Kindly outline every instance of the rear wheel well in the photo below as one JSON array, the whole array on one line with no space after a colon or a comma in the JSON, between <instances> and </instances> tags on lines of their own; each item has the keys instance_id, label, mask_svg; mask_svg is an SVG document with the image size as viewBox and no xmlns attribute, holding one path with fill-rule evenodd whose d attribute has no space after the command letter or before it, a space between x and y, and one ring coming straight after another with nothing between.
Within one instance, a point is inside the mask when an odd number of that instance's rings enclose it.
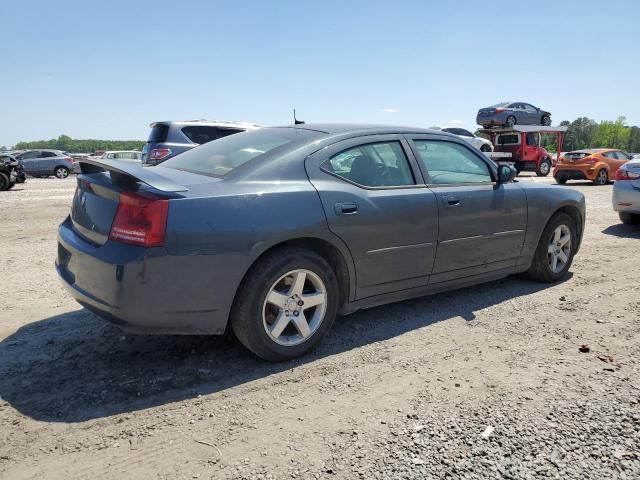
<instances>
[{"instance_id":1,"label":"rear wheel well","mask_svg":"<svg viewBox=\"0 0 640 480\"><path fill-rule=\"evenodd\" d=\"M349 271L343 255L335 246L323 239L308 237L304 237L285 241L272 246L261 254L253 263L245 275L241 284L244 283L244 279L249 275L254 267L261 259L277 250L289 248L302 248L314 252L326 260L332 268L337 278L341 297L338 303L339 308L346 302L349 297L350 281Z\"/></svg>"},{"instance_id":2,"label":"rear wheel well","mask_svg":"<svg viewBox=\"0 0 640 480\"><path fill-rule=\"evenodd\" d=\"M570 216L574 220L576 229L579 237L576 246L580 244L582 239L583 231L583 220L580 211L577 207L573 206L563 206L555 211L553 215L549 218L552 219L556 214L564 213Z\"/></svg>"}]
</instances>

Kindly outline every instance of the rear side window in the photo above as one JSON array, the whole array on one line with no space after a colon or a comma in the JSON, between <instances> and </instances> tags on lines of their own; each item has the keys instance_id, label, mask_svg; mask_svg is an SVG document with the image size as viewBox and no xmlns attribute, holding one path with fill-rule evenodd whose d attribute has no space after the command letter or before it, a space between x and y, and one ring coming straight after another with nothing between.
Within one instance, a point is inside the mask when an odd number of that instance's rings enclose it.
<instances>
[{"instance_id":1,"label":"rear side window","mask_svg":"<svg viewBox=\"0 0 640 480\"><path fill-rule=\"evenodd\" d=\"M219 138L218 130L216 127L208 126L188 126L181 129L182 133L192 142L198 144L204 144L216 139Z\"/></svg>"},{"instance_id":2,"label":"rear side window","mask_svg":"<svg viewBox=\"0 0 640 480\"><path fill-rule=\"evenodd\" d=\"M150 133L148 138L148 142L157 143L161 143L166 141L169 128L167 124L158 124L153 126Z\"/></svg>"},{"instance_id":3,"label":"rear side window","mask_svg":"<svg viewBox=\"0 0 640 480\"><path fill-rule=\"evenodd\" d=\"M532 146L537 146L540 142L539 143L540 138L538 133L530 133L526 134L526 139L527 145Z\"/></svg>"},{"instance_id":4,"label":"rear side window","mask_svg":"<svg viewBox=\"0 0 640 480\"><path fill-rule=\"evenodd\" d=\"M297 145L306 143L320 137L322 134L314 131L291 128L264 128L262 129L231 135L183 153L162 163L162 167L166 167L216 177L221 177L250 161L268 157L273 157L285 152Z\"/></svg>"},{"instance_id":5,"label":"rear side window","mask_svg":"<svg viewBox=\"0 0 640 480\"><path fill-rule=\"evenodd\" d=\"M40 158L50 158L58 156L53 152L44 151L42 152L41 153Z\"/></svg>"},{"instance_id":6,"label":"rear side window","mask_svg":"<svg viewBox=\"0 0 640 480\"><path fill-rule=\"evenodd\" d=\"M366 144L348 149L335 155L322 165L323 169L345 179L360 185L371 187L388 187L412 185L415 183L407 159L399 141Z\"/></svg>"},{"instance_id":7,"label":"rear side window","mask_svg":"<svg viewBox=\"0 0 640 480\"><path fill-rule=\"evenodd\" d=\"M566 154L565 153L565 158L573 160L577 160L581 159L590 155L589 153L581 152L570 152Z\"/></svg>"},{"instance_id":8,"label":"rear side window","mask_svg":"<svg viewBox=\"0 0 640 480\"><path fill-rule=\"evenodd\" d=\"M622 160L630 160L630 158L628 155L621 151L616 151L618 152L614 152L617 157L617 159Z\"/></svg>"},{"instance_id":9,"label":"rear side window","mask_svg":"<svg viewBox=\"0 0 640 480\"><path fill-rule=\"evenodd\" d=\"M428 173L428 184L435 184L485 183L493 181L488 165L464 146L452 142L429 140L414 140L419 159Z\"/></svg>"}]
</instances>

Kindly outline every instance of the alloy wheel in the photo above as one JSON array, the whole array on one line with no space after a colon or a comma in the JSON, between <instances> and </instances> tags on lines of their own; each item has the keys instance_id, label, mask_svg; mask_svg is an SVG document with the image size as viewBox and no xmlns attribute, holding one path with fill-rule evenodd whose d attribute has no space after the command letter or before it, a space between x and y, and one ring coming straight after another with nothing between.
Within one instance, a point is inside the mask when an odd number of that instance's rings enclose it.
<instances>
[{"instance_id":1,"label":"alloy wheel","mask_svg":"<svg viewBox=\"0 0 640 480\"><path fill-rule=\"evenodd\" d=\"M542 173L544 175L548 174L550 170L550 166L549 162L545 160L540 165L540 173Z\"/></svg>"},{"instance_id":2,"label":"alloy wheel","mask_svg":"<svg viewBox=\"0 0 640 480\"><path fill-rule=\"evenodd\" d=\"M263 326L270 339L279 345L288 346L293 346L301 344L311 337L318 329L324 319L327 307L327 299L326 288L319 276L309 270L303 269L297 269L289 272L279 278L269 289L263 307Z\"/></svg>"},{"instance_id":3,"label":"alloy wheel","mask_svg":"<svg viewBox=\"0 0 640 480\"><path fill-rule=\"evenodd\" d=\"M608 180L608 176L606 170L603 169L599 171L596 179L596 183L599 185L604 185L606 184Z\"/></svg>"},{"instance_id":4,"label":"alloy wheel","mask_svg":"<svg viewBox=\"0 0 640 480\"><path fill-rule=\"evenodd\" d=\"M548 263L552 272L556 274L562 271L569 261L571 253L571 232L568 226L564 225L559 225L554 231L549 243L548 250Z\"/></svg>"},{"instance_id":5,"label":"alloy wheel","mask_svg":"<svg viewBox=\"0 0 640 480\"><path fill-rule=\"evenodd\" d=\"M63 167L60 167L55 170L55 176L58 178L63 179L68 177L69 173L67 169Z\"/></svg>"}]
</instances>

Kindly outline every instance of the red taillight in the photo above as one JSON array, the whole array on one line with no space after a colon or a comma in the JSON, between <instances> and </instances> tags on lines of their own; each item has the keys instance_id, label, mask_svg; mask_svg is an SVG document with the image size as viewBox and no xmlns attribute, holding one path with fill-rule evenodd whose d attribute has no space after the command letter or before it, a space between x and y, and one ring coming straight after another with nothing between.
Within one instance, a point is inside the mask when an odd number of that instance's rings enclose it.
<instances>
[{"instance_id":1,"label":"red taillight","mask_svg":"<svg viewBox=\"0 0 640 480\"><path fill-rule=\"evenodd\" d=\"M124 192L119 195L119 202L114 220L111 227L109 239L124 243L149 247L160 246L164 244L169 202L165 200L145 197L134 193Z\"/></svg>"},{"instance_id":2,"label":"red taillight","mask_svg":"<svg viewBox=\"0 0 640 480\"><path fill-rule=\"evenodd\" d=\"M67 156L65 156L64 159L68 161L74 162L75 164L75 159L71 157Z\"/></svg>"},{"instance_id":3,"label":"red taillight","mask_svg":"<svg viewBox=\"0 0 640 480\"><path fill-rule=\"evenodd\" d=\"M620 168L621 169L618 169L616 173L615 180L636 180L640 179L640 173L637 174L631 173L628 170Z\"/></svg>"},{"instance_id":4,"label":"red taillight","mask_svg":"<svg viewBox=\"0 0 640 480\"><path fill-rule=\"evenodd\" d=\"M149 156L151 160L155 160L155 161L164 159L172 153L171 149L165 148L157 148L151 150Z\"/></svg>"},{"instance_id":5,"label":"red taillight","mask_svg":"<svg viewBox=\"0 0 640 480\"><path fill-rule=\"evenodd\" d=\"M592 157L586 157L582 159L582 162L585 163L589 164L593 164L597 162L597 159Z\"/></svg>"}]
</instances>

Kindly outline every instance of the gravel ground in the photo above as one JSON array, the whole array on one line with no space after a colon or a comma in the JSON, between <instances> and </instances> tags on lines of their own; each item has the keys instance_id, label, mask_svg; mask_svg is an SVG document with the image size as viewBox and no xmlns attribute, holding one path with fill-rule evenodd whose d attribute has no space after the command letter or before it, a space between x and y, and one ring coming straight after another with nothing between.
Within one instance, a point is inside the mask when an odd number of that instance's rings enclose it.
<instances>
[{"instance_id":1,"label":"gravel ground","mask_svg":"<svg viewBox=\"0 0 640 480\"><path fill-rule=\"evenodd\" d=\"M56 226L68 212L75 180L30 180L25 185L0 195L0 246L4 289L0 304L0 479L52 478L213 478L217 479L342 478L477 478L640 479L640 285L638 281L640 228L620 224L610 205L611 186L570 185L586 194L588 213L586 235L568 281L546 286L517 276L480 286L372 309L339 319L321 348L301 360L280 364L265 364L243 350L233 337L148 337L128 335L90 315L67 297L53 272Z\"/></svg>"}]
</instances>

